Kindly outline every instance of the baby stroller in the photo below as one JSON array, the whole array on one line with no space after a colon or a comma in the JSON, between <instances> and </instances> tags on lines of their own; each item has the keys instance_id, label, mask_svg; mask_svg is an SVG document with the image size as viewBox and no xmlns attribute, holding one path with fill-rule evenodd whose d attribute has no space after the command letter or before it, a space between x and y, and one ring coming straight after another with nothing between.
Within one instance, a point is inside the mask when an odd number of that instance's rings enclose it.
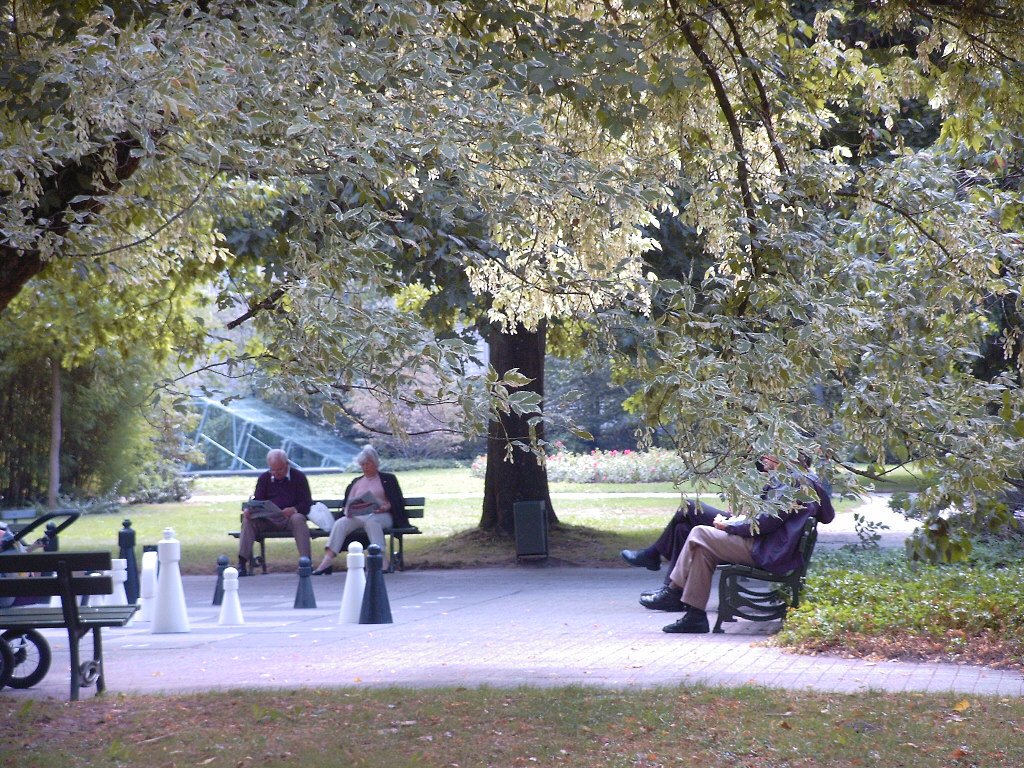
<instances>
[{"instance_id":1,"label":"baby stroller","mask_svg":"<svg viewBox=\"0 0 1024 768\"><path fill-rule=\"evenodd\" d=\"M32 687L44 678L50 667L52 656L48 642L37 629L9 629L0 634L0 690L5 686L20 689ZM57 535L78 519L81 513L69 511L57 511L42 515L15 532L7 523L0 521L0 556L6 552L27 552L41 548L48 551L56 549ZM19 603L19 598L0 598L0 615L3 610ZM23 542L29 539L29 534L46 524L43 535L26 546ZM64 517L63 522L56 524L51 521Z\"/></svg>"}]
</instances>

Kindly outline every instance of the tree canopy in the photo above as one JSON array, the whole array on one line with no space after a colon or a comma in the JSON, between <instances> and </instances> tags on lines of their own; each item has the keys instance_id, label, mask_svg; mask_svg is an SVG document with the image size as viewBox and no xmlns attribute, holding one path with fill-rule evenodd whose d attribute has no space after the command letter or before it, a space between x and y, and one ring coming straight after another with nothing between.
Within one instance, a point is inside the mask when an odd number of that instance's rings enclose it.
<instances>
[{"instance_id":1,"label":"tree canopy","mask_svg":"<svg viewBox=\"0 0 1024 768\"><path fill-rule=\"evenodd\" d=\"M720 485L740 508L753 508L761 482L749 459L763 451L794 460L798 449L819 457L825 474L860 451L875 463L891 457L919 460L940 482L913 502L924 515L954 507L987 516L1000 485L1018 478L1024 426L1019 385L1020 210L1023 12L1016 2L703 0L485 3L215 2L123 2L113 4L20 2L5 5L0 86L0 309L38 272L99 265L115 274L136 262L167 258L170 274L204 264L225 270L225 296L244 299L242 318L264 330L263 360L280 380L300 392L367 386L395 392L428 367L437 386L423 397L460 401L471 429L496 413L496 392L510 409L516 383L468 372L467 349L455 340L435 341L421 322L366 298L402 288L395 255L444 253L497 323L534 329L548 318L580 317L591 323L594 348L617 357L618 375L640 385L630 404L688 458L691 475ZM285 227L275 256L233 276L235 260L214 223L224 210L261 209ZM666 212L697 234L701 259L652 258L651 228ZM977 366L995 345L1004 351L1005 366Z\"/></svg>"}]
</instances>

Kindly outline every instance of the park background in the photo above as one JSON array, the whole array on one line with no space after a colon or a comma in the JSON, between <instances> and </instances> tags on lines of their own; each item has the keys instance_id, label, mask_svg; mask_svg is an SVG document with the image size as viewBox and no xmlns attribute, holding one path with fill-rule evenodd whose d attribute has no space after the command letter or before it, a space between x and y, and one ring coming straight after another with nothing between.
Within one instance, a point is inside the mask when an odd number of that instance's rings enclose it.
<instances>
[{"instance_id":1,"label":"park background","mask_svg":"<svg viewBox=\"0 0 1024 768\"><path fill-rule=\"evenodd\" d=\"M487 453L482 499L428 501L446 538L422 541L421 563L453 561L460 544L476 549L468 563L511 554L512 506L520 498L547 501L554 537L611 526L603 556L656 530L654 506L619 498L614 505L553 498L539 454L553 455L556 438L575 451L666 448L685 464L672 490L719 493L748 515L761 504L752 456L769 451L795 464L802 449L842 498L908 471L890 501L921 524L906 550L875 552L870 527L855 550L815 561L806 607L794 613L778 639L804 648L1020 663L1021 642L1019 493L1024 452L1021 328L1024 8L1017 2L832 1L534 3L314 2L26 2L0 5L0 494L6 507L74 506L89 513L74 526L91 546L111 546L118 518L133 515L145 538L160 518L177 522L200 566L235 522L236 502L200 499L246 493L242 485L188 495L192 398L257 395L332 428L352 418L404 445L419 431L466 445L459 462ZM556 394L555 358L583 377L603 378L632 418L634 445L595 442L615 419L577 413ZM411 494L432 486L388 449ZM927 759L970 760L971 750L950 746ZM635 749L614 759L642 765L659 761ZM750 745L731 743L716 760L751 754ZM597 399L579 384L564 389L587 406ZM961 711L957 701L937 717L944 727ZM643 527L629 534L614 527L633 516Z\"/></svg>"}]
</instances>

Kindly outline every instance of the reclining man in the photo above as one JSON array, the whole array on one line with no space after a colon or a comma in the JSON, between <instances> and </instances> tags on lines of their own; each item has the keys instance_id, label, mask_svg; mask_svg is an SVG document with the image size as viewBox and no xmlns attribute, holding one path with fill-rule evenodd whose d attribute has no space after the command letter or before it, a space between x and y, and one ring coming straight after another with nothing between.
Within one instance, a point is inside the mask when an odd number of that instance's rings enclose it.
<instances>
[{"instance_id":1,"label":"reclining man","mask_svg":"<svg viewBox=\"0 0 1024 768\"><path fill-rule=\"evenodd\" d=\"M835 515L829 494L822 484L809 475L798 475L796 481L812 489L817 500L797 501L790 509L777 513L760 513L753 522L741 517L732 518L719 512L710 524L695 524L685 539L666 586L654 593L641 597L641 604L654 610L683 611L684 615L679 620L663 628L666 633L706 633L710 631L706 611L715 567L724 562L753 566L774 573L784 573L802 566L798 545L805 521L813 514L821 524L831 522ZM765 456L757 464L762 471L773 472L781 465L776 458ZM780 485L766 487L763 497L767 498L780 490Z\"/></svg>"}]
</instances>

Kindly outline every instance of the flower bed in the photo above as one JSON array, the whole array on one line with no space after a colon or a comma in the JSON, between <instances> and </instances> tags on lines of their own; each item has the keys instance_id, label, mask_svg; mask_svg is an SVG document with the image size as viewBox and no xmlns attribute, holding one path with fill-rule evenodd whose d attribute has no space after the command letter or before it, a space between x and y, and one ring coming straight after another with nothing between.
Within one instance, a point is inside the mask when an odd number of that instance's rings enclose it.
<instances>
[{"instance_id":1,"label":"flower bed","mask_svg":"<svg viewBox=\"0 0 1024 768\"><path fill-rule=\"evenodd\" d=\"M548 480L552 482L591 483L632 483L673 481L683 473L683 461L672 452L662 449L654 448L647 451L611 451L595 450L587 454L576 454L560 450L547 457L547 468ZM472 462L471 471L474 477L484 477L487 457L480 456Z\"/></svg>"}]
</instances>

